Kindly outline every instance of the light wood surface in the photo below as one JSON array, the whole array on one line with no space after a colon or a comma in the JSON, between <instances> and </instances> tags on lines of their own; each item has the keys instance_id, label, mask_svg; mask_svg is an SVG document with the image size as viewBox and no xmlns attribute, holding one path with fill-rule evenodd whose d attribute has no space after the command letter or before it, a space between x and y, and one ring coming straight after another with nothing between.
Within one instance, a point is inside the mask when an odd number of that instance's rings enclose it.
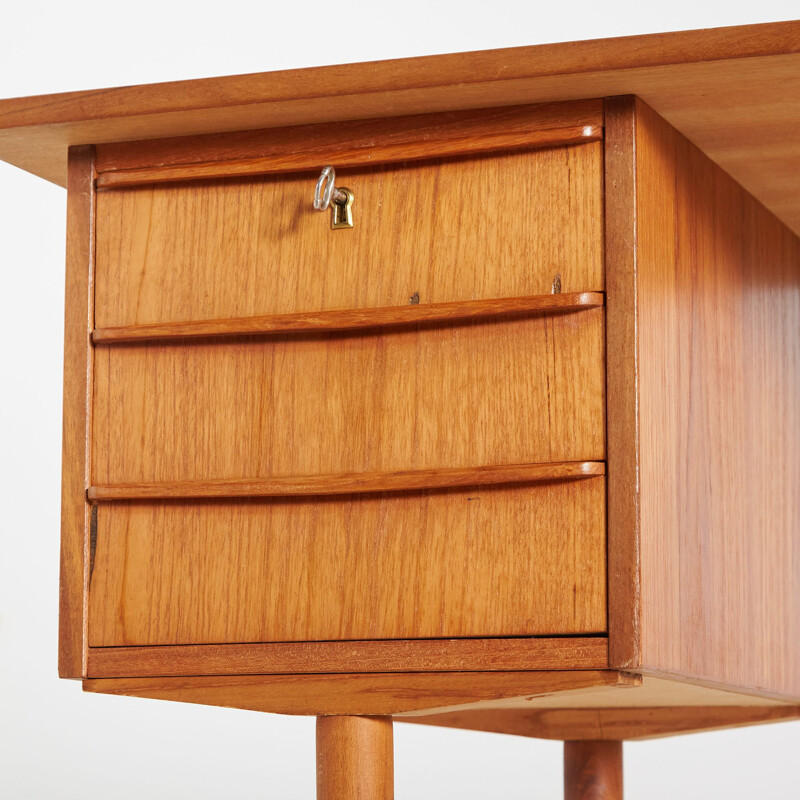
<instances>
[{"instance_id":1,"label":"light wood surface","mask_svg":"<svg viewBox=\"0 0 800 800\"><path fill-rule=\"evenodd\" d=\"M523 704L513 700L493 702L492 708L517 709L521 708L556 709L649 708L674 707L789 707L795 707L796 703L761 692L719 689L699 681L689 682L685 680L640 676L636 673L624 673L639 677L636 687L626 687L626 691L605 687L596 687L588 689L565 691L561 694L544 696Z\"/></svg>"},{"instance_id":2,"label":"light wood surface","mask_svg":"<svg viewBox=\"0 0 800 800\"><path fill-rule=\"evenodd\" d=\"M90 679L83 682L84 691L151 698L298 715L382 715L412 712L444 711L463 705L513 700L525 705L543 696L598 687L620 687L628 691L637 685L637 678L614 671L533 671L529 672L474 672L391 674L219 676L106 679Z\"/></svg>"},{"instance_id":3,"label":"light wood surface","mask_svg":"<svg viewBox=\"0 0 800 800\"><path fill-rule=\"evenodd\" d=\"M581 670L606 669L608 656L607 638L601 636L587 637L570 636L553 638L530 637L478 639L393 640L328 642L260 643L158 647L112 647L88 648L88 677L97 678L241 674L318 673L347 673L356 663L362 672L507 671L574 669Z\"/></svg>"},{"instance_id":4,"label":"light wood surface","mask_svg":"<svg viewBox=\"0 0 800 800\"><path fill-rule=\"evenodd\" d=\"M540 710L508 709L454 711L444 714L406 716L398 717L398 721L565 741L585 739L621 741L650 739L701 731L707 731L800 719L800 706L767 706L725 706L653 707L557 708Z\"/></svg>"},{"instance_id":5,"label":"light wood surface","mask_svg":"<svg viewBox=\"0 0 800 800\"><path fill-rule=\"evenodd\" d=\"M778 23L558 44L178 82L6 100L0 103L0 158L65 186L67 144L115 142L217 132L557 101L637 93L794 228L800 231L800 200L795 188L800 149L795 133L800 122L800 105L788 90L800 80L800 22Z\"/></svg>"},{"instance_id":6,"label":"light wood surface","mask_svg":"<svg viewBox=\"0 0 800 800\"><path fill-rule=\"evenodd\" d=\"M421 304L365 309L349 309L276 315L102 328L92 331L92 341L97 344L251 334L331 332L363 329L417 325L426 322L484 319L516 315L572 312L604 305L603 294L598 292L581 292L538 295L522 297Z\"/></svg>"},{"instance_id":7,"label":"light wood surface","mask_svg":"<svg viewBox=\"0 0 800 800\"><path fill-rule=\"evenodd\" d=\"M371 334L252 339L96 348L95 355L93 485L239 479L488 466L604 459L603 308L572 314Z\"/></svg>"},{"instance_id":8,"label":"light wood surface","mask_svg":"<svg viewBox=\"0 0 800 800\"><path fill-rule=\"evenodd\" d=\"M407 492L427 489L531 483L559 480L572 480L602 475L606 472L604 462L555 463L478 467L455 469L417 470L383 473L359 473L280 477L258 480L238 480L194 481L166 483L122 484L89 487L87 494L90 501L201 498L316 496L386 492Z\"/></svg>"},{"instance_id":9,"label":"light wood surface","mask_svg":"<svg viewBox=\"0 0 800 800\"><path fill-rule=\"evenodd\" d=\"M601 477L535 486L424 493L416 496L373 495L329 500L142 504L106 504L99 506L96 556L90 594L90 644L96 646L282 641L504 636L597 633L605 631L605 483Z\"/></svg>"},{"instance_id":10,"label":"light wood surface","mask_svg":"<svg viewBox=\"0 0 800 800\"><path fill-rule=\"evenodd\" d=\"M61 678L78 678L86 674L86 605L91 509L85 497L90 473L89 458L93 357L90 336L93 325L94 232L94 150L90 146L71 149L68 181L65 307L61 522L58 667Z\"/></svg>"},{"instance_id":11,"label":"light wood surface","mask_svg":"<svg viewBox=\"0 0 800 800\"><path fill-rule=\"evenodd\" d=\"M241 132L228 134L105 145L98 150L98 189L173 181L317 169L322 165L353 166L482 153L492 151L586 143L601 139L603 122L602 100L517 107L357 121Z\"/></svg>"},{"instance_id":12,"label":"light wood surface","mask_svg":"<svg viewBox=\"0 0 800 800\"><path fill-rule=\"evenodd\" d=\"M394 800L392 717L329 716L317 718L316 735L317 779L317 800Z\"/></svg>"},{"instance_id":13,"label":"light wood surface","mask_svg":"<svg viewBox=\"0 0 800 800\"><path fill-rule=\"evenodd\" d=\"M602 291L602 143L531 151L482 158L450 159L336 171L336 182L354 192L354 229L331 231L329 212L317 213L311 205L321 164L312 172L271 177L163 185L98 193L96 321L97 328L342 309L347 310L445 302L479 300L552 293L555 275L560 275L562 293Z\"/></svg>"},{"instance_id":14,"label":"light wood surface","mask_svg":"<svg viewBox=\"0 0 800 800\"><path fill-rule=\"evenodd\" d=\"M640 514L639 481L638 329L636 224L635 131L634 97L607 99L605 106L606 133L605 146L605 260L607 305L606 310L606 359L608 498L608 590L609 666L635 670L640 664Z\"/></svg>"},{"instance_id":15,"label":"light wood surface","mask_svg":"<svg viewBox=\"0 0 800 800\"><path fill-rule=\"evenodd\" d=\"M622 743L617 741L589 740L566 741L564 745L564 800L623 800L623 764Z\"/></svg>"},{"instance_id":16,"label":"light wood surface","mask_svg":"<svg viewBox=\"0 0 800 800\"><path fill-rule=\"evenodd\" d=\"M641 502L642 664L645 671L800 698L800 461L800 241L711 161L643 104L638 102L636 132Z\"/></svg>"}]
</instances>

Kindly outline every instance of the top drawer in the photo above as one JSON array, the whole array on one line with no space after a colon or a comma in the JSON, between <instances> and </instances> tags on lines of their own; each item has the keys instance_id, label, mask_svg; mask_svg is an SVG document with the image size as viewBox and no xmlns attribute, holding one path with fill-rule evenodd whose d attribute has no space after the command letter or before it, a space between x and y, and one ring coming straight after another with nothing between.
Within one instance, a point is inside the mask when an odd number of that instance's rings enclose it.
<instances>
[{"instance_id":1,"label":"top drawer","mask_svg":"<svg viewBox=\"0 0 800 800\"><path fill-rule=\"evenodd\" d=\"M602 144L598 142L532 149L538 135L533 121L531 129L516 133L518 149L495 152L364 167L364 157L309 156L308 171L102 189L97 197L96 327L107 327L328 310L405 305L411 302L430 303L551 293L558 273L562 292L602 291ZM325 157L337 168L337 184L350 188L355 196L353 229L331 230L329 215L312 210L314 184ZM490 149L497 138L477 132L466 149ZM414 152L438 154L444 150L441 138Z\"/></svg>"}]
</instances>

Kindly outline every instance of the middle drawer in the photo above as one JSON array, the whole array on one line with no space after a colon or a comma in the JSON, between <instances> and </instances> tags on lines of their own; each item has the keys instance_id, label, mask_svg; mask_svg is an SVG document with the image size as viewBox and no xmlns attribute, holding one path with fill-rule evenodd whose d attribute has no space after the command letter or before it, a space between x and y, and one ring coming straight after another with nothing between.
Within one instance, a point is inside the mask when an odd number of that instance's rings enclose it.
<instances>
[{"instance_id":1,"label":"middle drawer","mask_svg":"<svg viewBox=\"0 0 800 800\"><path fill-rule=\"evenodd\" d=\"M95 350L93 484L143 483L401 470L604 459L604 385L603 308L581 312L333 335L285 336L101 346Z\"/></svg>"}]
</instances>

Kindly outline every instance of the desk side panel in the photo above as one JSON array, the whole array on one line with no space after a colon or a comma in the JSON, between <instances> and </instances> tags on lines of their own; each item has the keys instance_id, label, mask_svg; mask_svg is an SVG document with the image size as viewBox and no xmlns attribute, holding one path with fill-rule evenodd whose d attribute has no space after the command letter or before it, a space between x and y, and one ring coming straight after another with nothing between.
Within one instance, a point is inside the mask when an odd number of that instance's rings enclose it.
<instances>
[{"instance_id":1,"label":"desk side panel","mask_svg":"<svg viewBox=\"0 0 800 800\"><path fill-rule=\"evenodd\" d=\"M672 675L709 684L795 698L800 697L800 402L800 240L697 148L639 100L636 109L637 233L641 496L642 660L644 673Z\"/></svg>"}]
</instances>

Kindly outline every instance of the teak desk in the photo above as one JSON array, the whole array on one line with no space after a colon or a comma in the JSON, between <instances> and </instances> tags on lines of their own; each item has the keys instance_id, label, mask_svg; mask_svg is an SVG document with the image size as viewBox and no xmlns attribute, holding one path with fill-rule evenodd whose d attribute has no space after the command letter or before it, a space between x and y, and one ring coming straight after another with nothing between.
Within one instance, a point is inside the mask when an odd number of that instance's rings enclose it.
<instances>
[{"instance_id":1,"label":"teak desk","mask_svg":"<svg viewBox=\"0 0 800 800\"><path fill-rule=\"evenodd\" d=\"M568 798L621 798L621 740L800 717L800 103L800 22L221 78L0 102L0 157L68 188L60 672L92 691L318 716L318 797L388 799L392 794L392 719L566 740L566 789Z\"/></svg>"}]
</instances>

